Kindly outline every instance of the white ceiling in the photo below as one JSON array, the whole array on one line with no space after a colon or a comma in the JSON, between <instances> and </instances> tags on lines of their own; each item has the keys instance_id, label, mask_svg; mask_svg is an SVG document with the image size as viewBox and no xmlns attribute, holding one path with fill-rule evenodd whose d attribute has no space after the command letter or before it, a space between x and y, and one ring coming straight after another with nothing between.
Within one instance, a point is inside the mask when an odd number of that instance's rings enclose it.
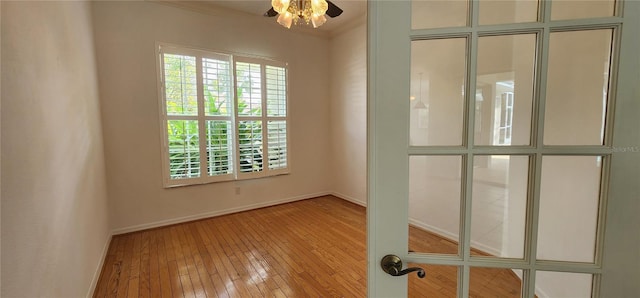
<instances>
[{"instance_id":1,"label":"white ceiling","mask_svg":"<svg viewBox=\"0 0 640 298\"><path fill-rule=\"evenodd\" d=\"M188 6L192 9L196 7L201 7L208 10L211 9L221 8L240 12L255 16L262 16L265 12L271 8L271 0L215 0L193 1L169 1L173 4ZM366 0L329 0L343 10L342 14L335 18L328 17L327 23L318 28L313 30L321 31L318 33L329 34L343 27L352 21L364 16L366 12ZM276 23L276 18L274 17L272 22ZM293 30L296 30L295 26L291 26Z\"/></svg>"}]
</instances>

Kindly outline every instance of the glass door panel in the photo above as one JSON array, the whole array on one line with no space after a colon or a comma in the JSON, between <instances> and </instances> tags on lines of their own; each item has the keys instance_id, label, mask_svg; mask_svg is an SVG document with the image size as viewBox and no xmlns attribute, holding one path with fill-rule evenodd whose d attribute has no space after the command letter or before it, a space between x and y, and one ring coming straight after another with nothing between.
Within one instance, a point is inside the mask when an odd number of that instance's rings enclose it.
<instances>
[{"instance_id":1,"label":"glass door panel","mask_svg":"<svg viewBox=\"0 0 640 298\"><path fill-rule=\"evenodd\" d=\"M484 25L503 24L529 22L536 22L538 17L538 2L529 0L525 1L517 0L481 0L479 3L479 24Z\"/></svg>"},{"instance_id":2,"label":"glass door panel","mask_svg":"<svg viewBox=\"0 0 640 298\"><path fill-rule=\"evenodd\" d=\"M551 19L556 20L579 19L605 17L610 17L614 15L616 0L556 0L552 2L551 13Z\"/></svg>"},{"instance_id":3,"label":"glass door panel","mask_svg":"<svg viewBox=\"0 0 640 298\"><path fill-rule=\"evenodd\" d=\"M523 259L524 253L525 225L528 187L529 161L529 156L487 155L474 156L474 163L472 193L471 238L472 253L480 256L514 258Z\"/></svg>"},{"instance_id":4,"label":"glass door panel","mask_svg":"<svg viewBox=\"0 0 640 298\"><path fill-rule=\"evenodd\" d=\"M602 145L604 140L606 109L608 102L610 66L613 30L611 29L579 31L555 32L550 34L545 118L544 145Z\"/></svg>"},{"instance_id":5,"label":"glass door panel","mask_svg":"<svg viewBox=\"0 0 640 298\"><path fill-rule=\"evenodd\" d=\"M415 0L411 2L411 13L412 29L428 29L448 27L461 27L467 25L468 15L468 2L463 0L450 1L430 0Z\"/></svg>"},{"instance_id":6,"label":"glass door panel","mask_svg":"<svg viewBox=\"0 0 640 298\"><path fill-rule=\"evenodd\" d=\"M441 297L443 298L448 297L452 298L457 297L458 271L459 267L455 266L429 265L410 263L409 262L408 267L414 267L419 266L425 269L428 273L423 280L414 275L409 276L408 281L408 297Z\"/></svg>"},{"instance_id":7,"label":"glass door panel","mask_svg":"<svg viewBox=\"0 0 640 298\"><path fill-rule=\"evenodd\" d=\"M410 144L416 146L425 146L462 145L462 136L464 120L464 100L466 61L466 38L460 38L413 41L411 45L411 83Z\"/></svg>"},{"instance_id":8,"label":"glass door panel","mask_svg":"<svg viewBox=\"0 0 640 298\"><path fill-rule=\"evenodd\" d=\"M458 254L458 247L460 230L460 202L462 185L461 174L462 158L458 156L410 156L409 197L409 250L423 253Z\"/></svg>"},{"instance_id":9,"label":"glass door panel","mask_svg":"<svg viewBox=\"0 0 640 298\"><path fill-rule=\"evenodd\" d=\"M475 107L475 132L474 141L476 145L492 145L497 146L520 145L530 145L531 122L533 103L534 79L536 47L536 34L523 34L521 35L509 35L480 37L478 43Z\"/></svg>"},{"instance_id":10,"label":"glass door panel","mask_svg":"<svg viewBox=\"0 0 640 298\"><path fill-rule=\"evenodd\" d=\"M570 261L594 263L595 257L596 241L600 200L600 191L602 168L602 156L544 156L542 162L542 168L539 218L544 219L539 222L537 246L537 259L563 261Z\"/></svg>"},{"instance_id":11,"label":"glass door panel","mask_svg":"<svg viewBox=\"0 0 640 298\"><path fill-rule=\"evenodd\" d=\"M538 271L536 273L536 279L537 289L536 293L538 297L593 297L592 292L593 274L570 273L564 272Z\"/></svg>"},{"instance_id":12,"label":"glass door panel","mask_svg":"<svg viewBox=\"0 0 640 298\"><path fill-rule=\"evenodd\" d=\"M516 270L496 268L471 267L470 270L469 293L469 297L521 297L522 287L522 270Z\"/></svg>"}]
</instances>

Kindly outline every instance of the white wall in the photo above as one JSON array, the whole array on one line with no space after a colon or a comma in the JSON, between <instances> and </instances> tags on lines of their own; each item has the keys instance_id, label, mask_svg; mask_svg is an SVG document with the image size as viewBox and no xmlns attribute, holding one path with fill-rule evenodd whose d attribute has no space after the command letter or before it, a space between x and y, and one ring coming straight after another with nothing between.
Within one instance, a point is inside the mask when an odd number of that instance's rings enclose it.
<instances>
[{"instance_id":1,"label":"white wall","mask_svg":"<svg viewBox=\"0 0 640 298\"><path fill-rule=\"evenodd\" d=\"M366 188L367 166L367 155L366 151L367 141L366 116L367 107L366 88L366 26L364 15L359 22L350 29L332 37L330 44L330 111L331 143L331 190L340 197L362 204L366 204L367 196Z\"/></svg>"},{"instance_id":2,"label":"white wall","mask_svg":"<svg viewBox=\"0 0 640 298\"><path fill-rule=\"evenodd\" d=\"M276 24L274 20L256 16L221 13L206 14L148 2L93 2L93 10L105 146L108 188L112 210L111 218L116 232L146 227L200 215L208 215L246 208L273 204L283 200L303 198L325 193L329 190L328 173L329 145L328 106L328 39L289 31ZM219 51L249 54L272 58L289 63L290 113L290 150L291 174L277 177L233 182L227 182L167 189L162 187L161 147L155 48L157 41Z\"/></svg>"},{"instance_id":3,"label":"white wall","mask_svg":"<svg viewBox=\"0 0 640 298\"><path fill-rule=\"evenodd\" d=\"M105 174L91 18L89 4L81 2L10 2L2 1L2 67L1 71L2 91L2 230L2 297L83 297L88 295L103 256L103 251L110 235Z\"/></svg>"}]
</instances>

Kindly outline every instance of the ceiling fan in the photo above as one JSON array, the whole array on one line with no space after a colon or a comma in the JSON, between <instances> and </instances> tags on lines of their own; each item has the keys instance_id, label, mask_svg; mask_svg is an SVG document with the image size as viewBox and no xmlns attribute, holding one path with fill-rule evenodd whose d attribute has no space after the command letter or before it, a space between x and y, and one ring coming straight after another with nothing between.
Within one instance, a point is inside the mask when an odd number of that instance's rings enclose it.
<instances>
[{"instance_id":1,"label":"ceiling fan","mask_svg":"<svg viewBox=\"0 0 640 298\"><path fill-rule=\"evenodd\" d=\"M325 14L332 18L336 17L342 14L343 10L330 1L324 0L272 0L272 7L263 15L267 17L273 17L278 16L277 22L286 28L290 28L292 23L297 25L299 23L311 24L315 29L326 22Z\"/></svg>"}]
</instances>

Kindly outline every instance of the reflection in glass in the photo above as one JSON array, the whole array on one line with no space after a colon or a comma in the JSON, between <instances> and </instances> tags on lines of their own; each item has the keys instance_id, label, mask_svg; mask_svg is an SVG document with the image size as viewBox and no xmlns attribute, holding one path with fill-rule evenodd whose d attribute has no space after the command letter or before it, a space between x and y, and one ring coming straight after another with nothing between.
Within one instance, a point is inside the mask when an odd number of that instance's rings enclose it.
<instances>
[{"instance_id":1,"label":"reflection in glass","mask_svg":"<svg viewBox=\"0 0 640 298\"><path fill-rule=\"evenodd\" d=\"M424 269L426 273L425 278L421 279L414 273L408 276L408 297L449 297L453 298L457 297L458 267L454 266L428 265L423 264L409 263L406 267L420 267Z\"/></svg>"},{"instance_id":2,"label":"reflection in glass","mask_svg":"<svg viewBox=\"0 0 640 298\"><path fill-rule=\"evenodd\" d=\"M462 145L462 137L466 60L465 56L466 50L466 38L460 38L431 40L415 41L411 42L411 95L412 101L410 115L410 133L411 145L417 146Z\"/></svg>"},{"instance_id":3,"label":"reflection in glass","mask_svg":"<svg viewBox=\"0 0 640 298\"><path fill-rule=\"evenodd\" d=\"M536 274L536 289L544 293L546 297L592 297L592 284L593 276L589 274L571 273L561 272L537 271Z\"/></svg>"},{"instance_id":4,"label":"reflection in glass","mask_svg":"<svg viewBox=\"0 0 640 298\"><path fill-rule=\"evenodd\" d=\"M515 270L500 268L494 268L470 267L469 293L469 297L521 297L522 287L522 270Z\"/></svg>"},{"instance_id":5,"label":"reflection in glass","mask_svg":"<svg viewBox=\"0 0 640 298\"><path fill-rule=\"evenodd\" d=\"M410 237L409 249L417 252L449 254L458 254L461 187L461 166L462 160L461 156L410 156L409 203L409 220L410 224L409 233Z\"/></svg>"},{"instance_id":6,"label":"reflection in glass","mask_svg":"<svg viewBox=\"0 0 640 298\"><path fill-rule=\"evenodd\" d=\"M537 258L547 260L587 262L594 262L601 174L601 156L544 156L542 162L539 219L537 250Z\"/></svg>"},{"instance_id":7,"label":"reflection in glass","mask_svg":"<svg viewBox=\"0 0 640 298\"><path fill-rule=\"evenodd\" d=\"M426 29L448 27L459 27L466 26L467 18L468 2L464 0L449 1L433 0L412 0L411 14L412 29Z\"/></svg>"},{"instance_id":8,"label":"reflection in glass","mask_svg":"<svg viewBox=\"0 0 640 298\"><path fill-rule=\"evenodd\" d=\"M613 30L609 29L594 30L551 33L550 39L545 116L544 145L601 145L604 137L604 124L607 101L609 74L609 67Z\"/></svg>"},{"instance_id":9,"label":"reflection in glass","mask_svg":"<svg viewBox=\"0 0 640 298\"><path fill-rule=\"evenodd\" d=\"M529 156L488 155L490 156L474 156L474 162L471 227L471 245L479 255L512 258L524 258L524 243L529 162Z\"/></svg>"},{"instance_id":10,"label":"reflection in glass","mask_svg":"<svg viewBox=\"0 0 640 298\"><path fill-rule=\"evenodd\" d=\"M579 19L605 17L609 17L614 16L615 0L555 0L552 1L551 14L551 19L554 20Z\"/></svg>"},{"instance_id":11,"label":"reflection in glass","mask_svg":"<svg viewBox=\"0 0 640 298\"><path fill-rule=\"evenodd\" d=\"M479 25L503 24L529 22L534 22L537 20L538 12L538 2L529 0L525 1L519 0L481 0L479 3Z\"/></svg>"},{"instance_id":12,"label":"reflection in glass","mask_svg":"<svg viewBox=\"0 0 640 298\"><path fill-rule=\"evenodd\" d=\"M533 94L534 69L536 46L536 34L525 34L523 35L514 35L483 37L479 37L477 73L475 127L474 144L481 145L503 146L510 145L530 145L531 122Z\"/></svg>"}]
</instances>

